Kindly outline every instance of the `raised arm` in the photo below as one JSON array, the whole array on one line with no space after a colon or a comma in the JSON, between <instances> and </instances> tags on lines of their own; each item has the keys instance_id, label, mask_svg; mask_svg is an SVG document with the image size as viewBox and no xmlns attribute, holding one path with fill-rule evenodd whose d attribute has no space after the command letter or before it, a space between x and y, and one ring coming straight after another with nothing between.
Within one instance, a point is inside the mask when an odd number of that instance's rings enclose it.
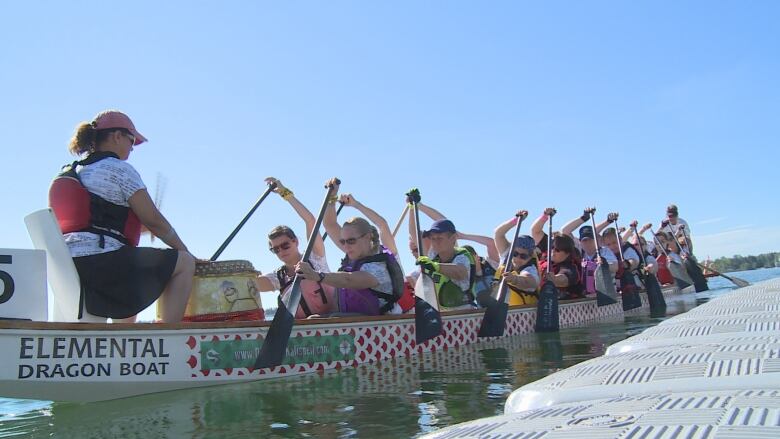
<instances>
[{"instance_id":1,"label":"raised arm","mask_svg":"<svg viewBox=\"0 0 780 439\"><path fill-rule=\"evenodd\" d=\"M338 248L346 253L346 247L340 243L341 231L341 226L338 224L335 205L336 197L330 200L326 208L324 217L323 218L323 225L326 231ZM333 178L326 182L326 187L333 185L334 189L333 193L337 195L340 183L338 179Z\"/></svg>"},{"instance_id":2,"label":"raised arm","mask_svg":"<svg viewBox=\"0 0 780 439\"><path fill-rule=\"evenodd\" d=\"M565 224L561 229L561 233L570 237L574 238L573 231L578 228L590 219L591 215L596 211L595 207L589 207L584 209L582 216L574 219Z\"/></svg>"},{"instance_id":3,"label":"raised arm","mask_svg":"<svg viewBox=\"0 0 780 439\"><path fill-rule=\"evenodd\" d=\"M435 221L440 220L447 219L445 216L435 209L420 202L419 201L418 206L420 211L428 216Z\"/></svg>"},{"instance_id":4,"label":"raised arm","mask_svg":"<svg viewBox=\"0 0 780 439\"><path fill-rule=\"evenodd\" d=\"M522 210L516 213L512 218L498 225L494 231L494 241L496 249L499 255L505 253L512 245L506 237L506 233L513 227L517 225L517 223L521 217L524 218L528 215L528 211Z\"/></svg>"},{"instance_id":5,"label":"raised arm","mask_svg":"<svg viewBox=\"0 0 780 439\"><path fill-rule=\"evenodd\" d=\"M595 233L596 233L600 234L607 226L618 219L619 215L618 213L614 212L610 213L609 213L606 220L598 224L597 224Z\"/></svg>"},{"instance_id":6,"label":"raised arm","mask_svg":"<svg viewBox=\"0 0 780 439\"><path fill-rule=\"evenodd\" d=\"M409 241L423 248L418 248L418 255L423 256L428 254L428 246L426 242L427 240L423 238L421 243L417 243L417 225L416 220L412 206L413 198L416 198L419 208L420 202L419 204L420 197L419 190L414 188L409 191L406 198L406 202L410 205L410 209L408 217L409 235Z\"/></svg>"},{"instance_id":7,"label":"raised arm","mask_svg":"<svg viewBox=\"0 0 780 439\"><path fill-rule=\"evenodd\" d=\"M269 177L264 180L269 184L274 182L276 185L274 192L290 204L298 215L304 222L306 226L306 235L307 239L311 234L316 223L316 219L312 213L297 199L292 191L287 188L277 178ZM315 243L313 249L314 254L324 258L325 252L324 243L319 232L315 237Z\"/></svg>"},{"instance_id":8,"label":"raised arm","mask_svg":"<svg viewBox=\"0 0 780 439\"><path fill-rule=\"evenodd\" d=\"M537 245L544 237L544 231L543 229L550 216L553 216L557 211L553 208L546 208L541 216L534 221L531 228L531 235Z\"/></svg>"},{"instance_id":9,"label":"raised arm","mask_svg":"<svg viewBox=\"0 0 780 439\"><path fill-rule=\"evenodd\" d=\"M457 235L458 239L464 239L462 240L472 241L484 245L487 249L487 255L488 259L495 262L500 261L500 257L498 252L496 248L495 240L486 236L479 235L469 234L458 232Z\"/></svg>"},{"instance_id":10,"label":"raised arm","mask_svg":"<svg viewBox=\"0 0 780 439\"><path fill-rule=\"evenodd\" d=\"M375 211L356 200L352 194L348 193L340 195L340 202L348 206L353 207L363 214L367 219L377 227L381 243L391 251L394 255L398 255L398 251L396 243L391 230L386 220Z\"/></svg>"}]
</instances>

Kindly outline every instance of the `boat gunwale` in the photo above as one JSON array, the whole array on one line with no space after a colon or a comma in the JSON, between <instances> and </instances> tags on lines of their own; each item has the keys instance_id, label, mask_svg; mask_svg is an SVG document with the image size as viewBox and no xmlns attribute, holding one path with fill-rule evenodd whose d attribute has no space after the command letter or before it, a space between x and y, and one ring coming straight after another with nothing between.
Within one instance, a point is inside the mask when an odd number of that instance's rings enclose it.
<instances>
[{"instance_id":1,"label":"boat gunwale","mask_svg":"<svg viewBox=\"0 0 780 439\"><path fill-rule=\"evenodd\" d=\"M152 322L122 323L68 322L48 322L21 320L0 320L0 330L56 330L79 331L157 331L180 330L212 330L242 328L268 328L272 321L253 321L249 320L237 321L162 323ZM330 325L364 323L368 324L376 322L407 320L414 319L415 315L411 314L401 314L374 316L363 316L329 317L295 320L295 326L321 326ZM442 318L464 316L468 317L484 315L485 309L441 311ZM582 299L564 300L560 301L560 305L571 305L586 302L595 302L595 298L580 298ZM530 305L517 305L509 306L509 311L522 311L526 309L536 310L536 304Z\"/></svg>"}]
</instances>

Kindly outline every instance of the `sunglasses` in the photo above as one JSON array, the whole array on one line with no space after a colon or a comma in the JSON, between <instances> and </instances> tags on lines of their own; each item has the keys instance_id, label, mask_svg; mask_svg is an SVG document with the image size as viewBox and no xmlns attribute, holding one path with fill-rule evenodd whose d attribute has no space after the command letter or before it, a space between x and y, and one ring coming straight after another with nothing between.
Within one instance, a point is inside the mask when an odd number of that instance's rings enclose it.
<instances>
[{"instance_id":1,"label":"sunglasses","mask_svg":"<svg viewBox=\"0 0 780 439\"><path fill-rule=\"evenodd\" d=\"M292 244L289 242L285 242L277 246L273 246L268 249L273 253L276 254L283 250L288 250L290 249Z\"/></svg>"},{"instance_id":2,"label":"sunglasses","mask_svg":"<svg viewBox=\"0 0 780 439\"><path fill-rule=\"evenodd\" d=\"M344 239L339 239L340 244L343 245L354 245L357 241L359 239L367 235L369 233L365 233L357 237L355 237Z\"/></svg>"},{"instance_id":3,"label":"sunglasses","mask_svg":"<svg viewBox=\"0 0 780 439\"><path fill-rule=\"evenodd\" d=\"M515 251L512 255L514 257L523 258L521 259L526 259L530 258L530 254L526 253L523 253Z\"/></svg>"}]
</instances>

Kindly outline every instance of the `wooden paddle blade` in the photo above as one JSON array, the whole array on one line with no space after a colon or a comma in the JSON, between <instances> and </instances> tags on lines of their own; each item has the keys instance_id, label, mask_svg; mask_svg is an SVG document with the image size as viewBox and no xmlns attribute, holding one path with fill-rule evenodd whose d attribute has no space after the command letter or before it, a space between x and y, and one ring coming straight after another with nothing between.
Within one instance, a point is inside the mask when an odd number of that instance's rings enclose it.
<instances>
[{"instance_id":1,"label":"wooden paddle blade","mask_svg":"<svg viewBox=\"0 0 780 439\"><path fill-rule=\"evenodd\" d=\"M443 326L440 312L420 297L416 297L415 304L415 338L417 345L443 334Z\"/></svg>"},{"instance_id":2,"label":"wooden paddle blade","mask_svg":"<svg viewBox=\"0 0 780 439\"><path fill-rule=\"evenodd\" d=\"M535 327L535 332L555 332L559 330L558 289L550 280L544 282L539 293L539 299L537 305L537 317Z\"/></svg>"},{"instance_id":3,"label":"wooden paddle blade","mask_svg":"<svg viewBox=\"0 0 780 439\"><path fill-rule=\"evenodd\" d=\"M650 273L645 277L645 286L647 291L649 306L654 317L659 317L656 314L660 313L662 309L665 315L666 306L667 306L662 292L660 284L654 274Z\"/></svg>"},{"instance_id":4,"label":"wooden paddle blade","mask_svg":"<svg viewBox=\"0 0 780 439\"><path fill-rule=\"evenodd\" d=\"M734 283L737 287L742 288L752 285L748 281L735 277L726 276L726 275L721 274L719 275Z\"/></svg>"},{"instance_id":5,"label":"wooden paddle blade","mask_svg":"<svg viewBox=\"0 0 780 439\"><path fill-rule=\"evenodd\" d=\"M294 323L294 316L285 306L281 301L276 312L262 346L254 367L257 369L277 366L281 364L285 356L288 343Z\"/></svg>"},{"instance_id":6,"label":"wooden paddle blade","mask_svg":"<svg viewBox=\"0 0 780 439\"><path fill-rule=\"evenodd\" d=\"M608 265L604 264L599 265L594 274L595 278L595 286L597 293L597 306L605 306L617 303L618 296L615 287L614 278L609 270Z\"/></svg>"},{"instance_id":7,"label":"wooden paddle blade","mask_svg":"<svg viewBox=\"0 0 780 439\"><path fill-rule=\"evenodd\" d=\"M503 336L506 325L506 320L508 313L508 303L506 303L507 286L503 278L498 291L498 298L495 298L487 292L481 295L480 304L483 304L486 308L478 333L478 337L496 337Z\"/></svg>"},{"instance_id":8,"label":"wooden paddle blade","mask_svg":"<svg viewBox=\"0 0 780 439\"><path fill-rule=\"evenodd\" d=\"M693 281L696 292L701 292L709 290L708 283L696 261L692 257L684 258L684 263L685 269Z\"/></svg>"}]
</instances>

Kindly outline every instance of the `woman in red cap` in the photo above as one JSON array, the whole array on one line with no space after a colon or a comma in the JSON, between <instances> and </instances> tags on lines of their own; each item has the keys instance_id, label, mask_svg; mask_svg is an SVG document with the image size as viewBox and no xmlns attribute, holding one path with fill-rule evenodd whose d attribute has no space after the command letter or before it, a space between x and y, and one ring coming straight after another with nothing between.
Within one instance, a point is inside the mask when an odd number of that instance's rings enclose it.
<instances>
[{"instance_id":1,"label":"woman in red cap","mask_svg":"<svg viewBox=\"0 0 780 439\"><path fill-rule=\"evenodd\" d=\"M82 308L93 315L134 321L135 315L160 298L163 322L179 322L183 317L191 289L195 267L195 260L174 229L153 203L139 174L127 161L133 147L148 140L137 131L129 116L115 110L100 112L92 121L79 124L69 146L70 152L84 158L66 167L53 183L49 193L50 204L56 215L80 277L82 288ZM137 248L142 225L172 249Z\"/></svg>"}]
</instances>

